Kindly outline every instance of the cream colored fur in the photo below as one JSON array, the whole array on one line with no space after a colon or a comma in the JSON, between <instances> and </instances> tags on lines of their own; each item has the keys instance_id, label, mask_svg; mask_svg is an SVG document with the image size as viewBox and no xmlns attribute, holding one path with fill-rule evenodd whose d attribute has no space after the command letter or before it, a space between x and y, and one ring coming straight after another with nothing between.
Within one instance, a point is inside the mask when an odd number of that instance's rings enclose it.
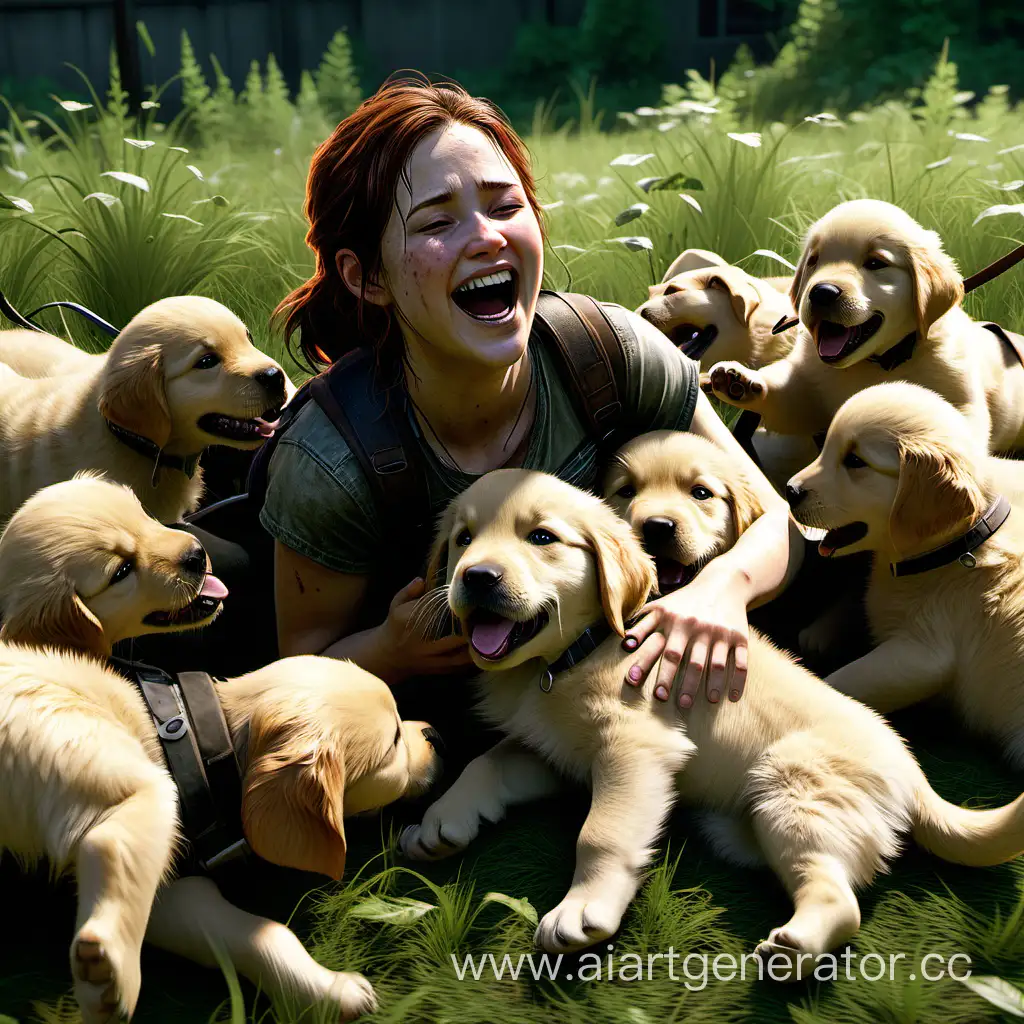
<instances>
[{"instance_id":1,"label":"cream colored fur","mask_svg":"<svg viewBox=\"0 0 1024 1024\"><path fill-rule=\"evenodd\" d=\"M288 380L278 364L253 346L241 321L218 302L191 295L160 300L140 312L122 331L106 355L72 359L73 366L49 376L28 379L11 366L0 362L0 525L38 488L69 478L82 469L98 469L114 480L132 487L148 511L162 522L174 522L196 507L202 492L201 470L191 479L178 469L163 468L154 476L154 460L126 446L109 431L104 418L153 442L168 455L191 456L216 443L252 449L264 440L229 440L199 427L198 420L211 412L246 421L285 404ZM34 338L18 331L17 344L44 344L59 355L60 339ZM270 387L255 375L275 369L281 376ZM212 367L196 367L196 363L210 354L218 360ZM27 373L39 373L37 359Z\"/></svg>"},{"instance_id":2,"label":"cream colored fur","mask_svg":"<svg viewBox=\"0 0 1024 1024\"><path fill-rule=\"evenodd\" d=\"M938 694L944 694L966 726L995 739L1014 766L1024 764L1024 464L989 456L960 413L935 393L908 383L893 383L866 389L839 408L818 459L794 477L791 484L804 493L792 511L801 522L827 529L862 521L868 529L863 539L838 551L837 556L863 550L874 551L874 564L866 595L866 609L875 649L831 674L827 682L885 713ZM1011 515L995 534L973 552L978 566L968 569L957 562L919 574L894 579L889 563L930 551L966 531L1001 492L1011 500Z\"/></svg>"},{"instance_id":3,"label":"cream colored fur","mask_svg":"<svg viewBox=\"0 0 1024 1024\"><path fill-rule=\"evenodd\" d=\"M476 761L401 839L407 856L424 859L446 856L469 845L485 822L499 821L508 807L551 793L565 774L593 787L592 805L577 842L576 868L569 893L542 918L535 937L543 948L554 951L586 947L616 932L673 804L679 799L747 820L765 857L793 898L796 911L756 951L807 977L816 957L854 936L861 920L854 888L866 885L898 853L903 832L912 831L918 842L947 859L980 866L1010 859L1024 848L1024 798L992 811L963 810L938 798L900 737L875 712L831 688L751 630L746 692L739 702L697 700L688 712L652 698L651 683L636 689L623 678L632 658L620 646L624 620L641 608L654 580L654 566L631 530L604 502L550 476L522 470L501 470L486 475L453 501L442 521L427 578L444 568L448 603L472 642L482 620L479 604L526 624L544 610L549 619L532 638L488 661L473 646L483 716L508 736ZM587 626L604 618L616 633L576 667L558 675L545 693L545 670ZM728 472L700 437L688 438L690 469L710 457L708 473ZM495 586L472 592L465 573L474 566L502 574ZM740 506L745 487L733 471L724 477Z\"/></svg>"},{"instance_id":4,"label":"cream colored fur","mask_svg":"<svg viewBox=\"0 0 1024 1024\"><path fill-rule=\"evenodd\" d=\"M372 987L361 975L334 972L315 963L289 928L231 906L208 877L174 877L173 862L179 839L176 787L166 769L153 723L135 686L92 657L0 643L0 758L5 774L0 793L0 846L28 864L46 858L54 872L72 871L78 878L78 909L70 956L75 994L86 1024L132 1014L141 988L140 951L143 940L216 968L215 948L282 1007L322 1006L330 1020L350 1020L377 1007ZM271 862L340 878L346 861L343 817L424 792L436 771L436 759L423 733L424 723L401 722L386 684L350 663L306 655L282 660L217 687L232 735L248 726L249 736L243 783L242 821L253 850Z\"/></svg>"},{"instance_id":5,"label":"cream colored fur","mask_svg":"<svg viewBox=\"0 0 1024 1024\"><path fill-rule=\"evenodd\" d=\"M755 370L734 361L718 363L710 371L713 393L725 402L760 413L766 430L783 434L811 435L824 431L844 400L867 387L893 380L907 380L938 392L966 415L974 432L994 453L1024 447L1024 367L1002 341L962 310L963 281L952 259L944 253L938 235L924 229L900 208L876 200L857 200L840 204L811 227L790 293L801 320L797 340L788 357ZM818 336L823 320L850 326L866 323L876 312L885 315L879 331L832 365L822 361L818 353ZM868 361L869 357L886 352L913 330L918 334L912 358L889 371ZM842 296L826 309L813 307L809 293L819 283L841 288Z\"/></svg>"}]
</instances>

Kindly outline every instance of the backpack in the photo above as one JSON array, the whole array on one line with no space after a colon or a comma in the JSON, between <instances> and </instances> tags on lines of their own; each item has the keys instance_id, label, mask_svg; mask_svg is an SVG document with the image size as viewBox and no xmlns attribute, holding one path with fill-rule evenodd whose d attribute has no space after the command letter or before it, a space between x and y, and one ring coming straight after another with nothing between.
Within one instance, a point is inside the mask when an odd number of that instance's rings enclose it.
<instances>
[{"instance_id":1,"label":"backpack","mask_svg":"<svg viewBox=\"0 0 1024 1024\"><path fill-rule=\"evenodd\" d=\"M272 564L273 540L258 521L267 488L269 463L281 437L308 401L315 401L346 440L370 484L374 508L391 539L392 566L383 567L378 582L393 593L411 579L424 560L433 530L425 475L414 454L418 447L399 396L375 385L375 353L362 347L345 355L325 371L303 384L286 407L284 423L256 453L250 465L245 494L221 500L187 517L188 522L244 546L254 566ZM533 325L546 341L589 436L598 446L598 459L606 458L629 436L622 397L626 387L626 359L619 336L598 302L585 295L541 290Z\"/></svg>"}]
</instances>

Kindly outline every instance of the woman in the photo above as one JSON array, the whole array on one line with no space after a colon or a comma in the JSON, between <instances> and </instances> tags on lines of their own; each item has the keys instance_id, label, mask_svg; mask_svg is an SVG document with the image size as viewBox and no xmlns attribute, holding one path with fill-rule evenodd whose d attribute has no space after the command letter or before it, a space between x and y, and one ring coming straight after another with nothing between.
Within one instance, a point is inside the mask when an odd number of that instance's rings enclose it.
<instances>
[{"instance_id":1,"label":"woman","mask_svg":"<svg viewBox=\"0 0 1024 1024\"><path fill-rule=\"evenodd\" d=\"M316 254L316 273L277 307L289 339L299 330L303 355L316 366L327 365L358 345L373 344L377 351L380 379L407 403L435 514L478 475L502 466L519 465L558 474L582 487L595 485L598 467L543 344L531 330L544 267L541 216L526 150L497 108L453 85L406 79L390 81L341 123L313 157L307 187L308 244ZM273 455L261 521L275 540L275 591L280 654L318 653L351 659L393 684L453 672L471 665L465 638L425 639L411 628L425 587L413 578L367 628L360 628L360 611L390 539L380 534L365 476L343 439L316 404L309 401L283 435ZM631 410L643 427L694 430L743 461L766 510L731 550L707 565L691 584L651 603L623 641L636 655L628 681L639 686L661 657L654 693L665 701L675 688L681 708L690 706L706 672L708 699L740 699L746 674L747 608L768 601L788 583L801 561L802 541L782 500L736 442L699 389L697 367L647 322L619 306L610 308L626 346Z\"/></svg>"}]
</instances>

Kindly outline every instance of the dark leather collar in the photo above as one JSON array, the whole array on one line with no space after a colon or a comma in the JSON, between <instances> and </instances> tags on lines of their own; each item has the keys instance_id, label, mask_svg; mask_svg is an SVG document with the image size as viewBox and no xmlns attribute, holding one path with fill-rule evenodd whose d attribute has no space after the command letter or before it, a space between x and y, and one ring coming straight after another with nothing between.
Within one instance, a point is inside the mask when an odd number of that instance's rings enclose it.
<instances>
[{"instance_id":1,"label":"dark leather collar","mask_svg":"<svg viewBox=\"0 0 1024 1024\"><path fill-rule=\"evenodd\" d=\"M977 564L972 552L992 536L1006 520L1011 510L1010 503L1005 496L999 494L981 518L963 535L927 553L890 564L890 570L894 578L921 573L958 561L966 568L972 568Z\"/></svg>"},{"instance_id":2,"label":"dark leather collar","mask_svg":"<svg viewBox=\"0 0 1024 1024\"><path fill-rule=\"evenodd\" d=\"M605 639L612 634L612 630L606 621L602 620L585 629L558 659L547 667L541 678L541 689L546 692L550 691L555 676L575 666L596 650Z\"/></svg>"},{"instance_id":3,"label":"dark leather collar","mask_svg":"<svg viewBox=\"0 0 1024 1024\"><path fill-rule=\"evenodd\" d=\"M153 482L155 483L160 468L165 467L177 470L183 473L190 479L194 477L202 452L186 456L180 456L164 453L154 442L111 421L106 419L107 427L117 440L133 450L154 461Z\"/></svg>"},{"instance_id":4,"label":"dark leather collar","mask_svg":"<svg viewBox=\"0 0 1024 1024\"><path fill-rule=\"evenodd\" d=\"M217 695L214 679L204 672L181 672L175 677L156 667L111 657L110 665L137 686L156 725L166 764L176 784L183 830L195 864L202 870L214 874L219 868L251 853L241 823L242 779L248 742L248 730L243 730L236 750Z\"/></svg>"},{"instance_id":5,"label":"dark leather collar","mask_svg":"<svg viewBox=\"0 0 1024 1024\"><path fill-rule=\"evenodd\" d=\"M880 366L884 370L888 371L893 369L910 359L913 354L917 339L917 331L912 331L893 346L884 352L868 357L868 361Z\"/></svg>"}]
</instances>

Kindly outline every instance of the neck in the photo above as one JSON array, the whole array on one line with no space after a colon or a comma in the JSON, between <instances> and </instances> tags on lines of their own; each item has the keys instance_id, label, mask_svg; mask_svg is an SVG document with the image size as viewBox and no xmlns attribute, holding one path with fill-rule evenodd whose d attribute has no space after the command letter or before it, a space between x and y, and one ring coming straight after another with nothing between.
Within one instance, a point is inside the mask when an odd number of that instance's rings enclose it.
<instances>
[{"instance_id":1,"label":"neck","mask_svg":"<svg viewBox=\"0 0 1024 1024\"><path fill-rule=\"evenodd\" d=\"M447 452L466 472L483 472L501 465L515 449L532 422L535 394L531 392L531 365L528 351L511 367L469 369L464 362L426 357L422 352L409 351L410 370L406 374L406 385L425 436L431 445Z\"/></svg>"}]
</instances>

